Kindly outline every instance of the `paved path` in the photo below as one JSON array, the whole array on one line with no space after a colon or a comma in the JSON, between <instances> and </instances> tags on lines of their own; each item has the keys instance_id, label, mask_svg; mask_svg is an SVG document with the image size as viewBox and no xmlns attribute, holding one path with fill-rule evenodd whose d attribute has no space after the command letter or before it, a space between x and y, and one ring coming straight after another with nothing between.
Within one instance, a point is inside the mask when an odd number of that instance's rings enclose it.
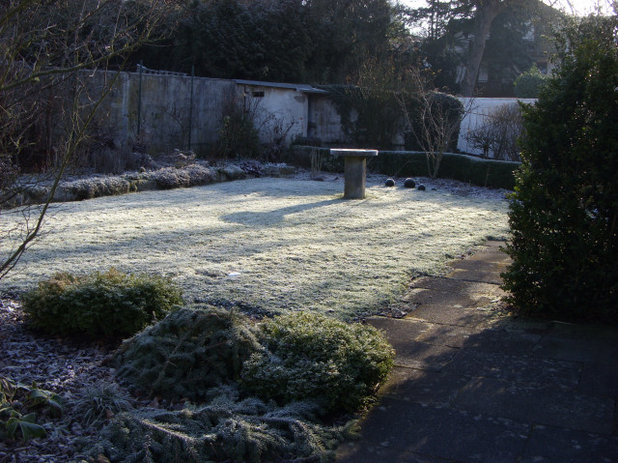
<instances>
[{"instance_id":1,"label":"paved path","mask_svg":"<svg viewBox=\"0 0 618 463\"><path fill-rule=\"evenodd\" d=\"M402 302L407 310L415 309L404 319L377 317L368 320L371 324L384 330L397 352L395 368L380 394L380 403L372 409L362 424L361 439L340 445L337 459L338 463L435 463L458 462L577 463L618 462L618 330L604 327L529 320L511 317L498 311L496 303L501 295L499 274L508 263L508 257L499 250L500 242L488 242L486 247L470 257L452 263L453 271L444 278L425 277L414 280Z\"/></svg>"}]
</instances>

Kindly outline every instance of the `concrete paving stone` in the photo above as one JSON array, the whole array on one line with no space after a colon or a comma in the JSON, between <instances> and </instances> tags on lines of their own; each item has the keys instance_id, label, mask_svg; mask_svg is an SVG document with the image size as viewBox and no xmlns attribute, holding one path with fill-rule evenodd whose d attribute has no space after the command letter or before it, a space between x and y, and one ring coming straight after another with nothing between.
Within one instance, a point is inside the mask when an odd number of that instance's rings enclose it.
<instances>
[{"instance_id":1,"label":"concrete paving stone","mask_svg":"<svg viewBox=\"0 0 618 463\"><path fill-rule=\"evenodd\" d=\"M613 326L594 324L578 324L565 322L553 321L550 326L550 330L547 334L553 337L572 339L581 339L588 340L593 339L601 341L610 346L618 346L618 328Z\"/></svg>"},{"instance_id":2,"label":"concrete paving stone","mask_svg":"<svg viewBox=\"0 0 618 463\"><path fill-rule=\"evenodd\" d=\"M491 378L474 378L460 390L454 401L454 406L475 413L508 418L521 422L532 424L554 425L577 430L611 435L614 406L614 400L587 396L573 392L560 391L553 387L518 384Z\"/></svg>"},{"instance_id":3,"label":"concrete paving stone","mask_svg":"<svg viewBox=\"0 0 618 463\"><path fill-rule=\"evenodd\" d=\"M486 283L453 280L444 278L423 277L413 281L406 297L412 310L408 317L414 319L422 319L434 323L464 326L474 326L484 321L487 317L487 312L483 309L499 300L504 293L498 286Z\"/></svg>"},{"instance_id":4,"label":"concrete paving stone","mask_svg":"<svg viewBox=\"0 0 618 463\"><path fill-rule=\"evenodd\" d=\"M446 375L439 372L427 371L402 367L395 367L391 372L387 381L380 389L379 396L384 396L399 397L401 400L424 404L441 405L445 406L451 404L459 391L463 387L468 383L468 379L452 375Z\"/></svg>"},{"instance_id":5,"label":"concrete paving stone","mask_svg":"<svg viewBox=\"0 0 618 463\"><path fill-rule=\"evenodd\" d=\"M486 295L493 298L505 295L504 291L500 289L499 285L490 283L469 281L456 280L442 277L431 277L427 276L414 279L409 286L410 289L423 289L448 293L452 296L459 298L477 294ZM474 306L475 300L473 297L470 304L466 304L466 306ZM461 294L452 294L455 292L461 292Z\"/></svg>"},{"instance_id":6,"label":"concrete paving stone","mask_svg":"<svg viewBox=\"0 0 618 463\"><path fill-rule=\"evenodd\" d=\"M475 250L473 254L465 257L466 260L477 260L483 262L510 262L511 260L510 256L503 251L506 243L502 241L487 241L485 245Z\"/></svg>"},{"instance_id":7,"label":"concrete paving stone","mask_svg":"<svg viewBox=\"0 0 618 463\"><path fill-rule=\"evenodd\" d=\"M489 315L487 310L480 308L473 308L465 307L460 304L444 305L438 300L434 303L424 304L407 315L407 319L414 319L423 320L432 323L446 325L451 325L472 328L486 322Z\"/></svg>"},{"instance_id":8,"label":"concrete paving stone","mask_svg":"<svg viewBox=\"0 0 618 463\"><path fill-rule=\"evenodd\" d=\"M452 347L461 347L465 345L470 337L475 334L474 330L463 327L451 325L446 325L426 323L427 329L420 334L416 339L419 341L434 345L442 345Z\"/></svg>"},{"instance_id":9,"label":"concrete paving stone","mask_svg":"<svg viewBox=\"0 0 618 463\"><path fill-rule=\"evenodd\" d=\"M523 331L516 332L501 328L488 328L470 336L462 347L478 350L485 352L501 352L511 354L531 354L542 338L540 334L534 334Z\"/></svg>"},{"instance_id":10,"label":"concrete paving stone","mask_svg":"<svg viewBox=\"0 0 618 463\"><path fill-rule=\"evenodd\" d=\"M553 325L551 321L540 320L513 316L509 316L491 322L491 327L495 328L499 327L506 331L518 333L522 332L530 334L545 335L549 333Z\"/></svg>"},{"instance_id":11,"label":"concrete paving stone","mask_svg":"<svg viewBox=\"0 0 618 463\"><path fill-rule=\"evenodd\" d=\"M603 341L599 339L577 339L556 337L548 335L543 337L541 341L534 347L533 353L538 356L543 357L561 360L585 362L608 363L616 364L618 356L618 346L609 346Z\"/></svg>"},{"instance_id":12,"label":"concrete paving stone","mask_svg":"<svg viewBox=\"0 0 618 463\"><path fill-rule=\"evenodd\" d=\"M449 363L454 358L459 349L446 346L435 345L414 341L403 342L395 341L390 344L392 344L396 352L395 365L426 370L439 371Z\"/></svg>"},{"instance_id":13,"label":"concrete paving stone","mask_svg":"<svg viewBox=\"0 0 618 463\"><path fill-rule=\"evenodd\" d=\"M545 385L563 390L575 390L578 386L581 374L582 365L578 363L539 358L523 355L512 355L494 352L486 352L469 349L462 349L450 363L443 368L446 373L470 377L482 377L499 379L520 384L539 385Z\"/></svg>"},{"instance_id":14,"label":"concrete paving stone","mask_svg":"<svg viewBox=\"0 0 618 463\"><path fill-rule=\"evenodd\" d=\"M430 328L430 325L422 321L417 320L399 319L394 319L383 317L373 317L368 319L368 323L377 328L384 330L387 339L396 351L395 365L413 368L439 370L451 360L458 350L447 346L438 346L426 343L414 341L416 338L425 331Z\"/></svg>"},{"instance_id":15,"label":"concrete paving stone","mask_svg":"<svg viewBox=\"0 0 618 463\"><path fill-rule=\"evenodd\" d=\"M520 463L618 463L618 436L603 436L596 434L555 427L538 425L534 427Z\"/></svg>"},{"instance_id":16,"label":"concrete paving stone","mask_svg":"<svg viewBox=\"0 0 618 463\"><path fill-rule=\"evenodd\" d=\"M431 328L431 325L421 320L411 319L399 319L384 317L370 317L365 321L369 324L379 329L384 331L390 342L397 341L399 342L416 340L419 335Z\"/></svg>"},{"instance_id":17,"label":"concrete paving stone","mask_svg":"<svg viewBox=\"0 0 618 463\"><path fill-rule=\"evenodd\" d=\"M342 463L381 463L407 461L399 456L412 455L421 455L437 459L454 460L460 463L514 463L523 451L528 436L529 426L506 419L490 417L446 408L418 404L385 397L380 405L374 408L363 423L361 440L350 445L343 444L338 452L338 461Z\"/></svg>"},{"instance_id":18,"label":"concrete paving stone","mask_svg":"<svg viewBox=\"0 0 618 463\"><path fill-rule=\"evenodd\" d=\"M498 263L482 261L472 261L467 259L450 263L449 265L453 270L445 276L450 279L469 281L490 283L499 285L503 282L499 275L506 270L508 264L500 262Z\"/></svg>"},{"instance_id":19,"label":"concrete paving stone","mask_svg":"<svg viewBox=\"0 0 618 463\"><path fill-rule=\"evenodd\" d=\"M578 391L584 394L600 397L614 398L618 402L618 369L615 363L584 363L583 370Z\"/></svg>"}]
</instances>

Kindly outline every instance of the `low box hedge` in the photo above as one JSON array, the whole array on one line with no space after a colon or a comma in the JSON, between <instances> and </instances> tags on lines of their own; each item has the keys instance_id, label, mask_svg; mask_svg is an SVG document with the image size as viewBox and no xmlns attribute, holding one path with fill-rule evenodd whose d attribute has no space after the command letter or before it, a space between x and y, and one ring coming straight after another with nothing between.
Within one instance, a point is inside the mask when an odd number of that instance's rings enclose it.
<instances>
[{"instance_id":1,"label":"low box hedge","mask_svg":"<svg viewBox=\"0 0 618 463\"><path fill-rule=\"evenodd\" d=\"M472 156L453 153L444 153L439 172L439 177L458 180L485 187L513 189L515 181L514 172L521 163L478 158ZM384 151L380 150L378 157L369 159L367 165L369 170L373 172L391 176L408 177L429 177L425 153L405 151ZM328 148L305 146L293 146L286 156L285 162L305 168L311 168L312 164L318 160L320 170L331 172L343 172L343 159L332 157Z\"/></svg>"}]
</instances>

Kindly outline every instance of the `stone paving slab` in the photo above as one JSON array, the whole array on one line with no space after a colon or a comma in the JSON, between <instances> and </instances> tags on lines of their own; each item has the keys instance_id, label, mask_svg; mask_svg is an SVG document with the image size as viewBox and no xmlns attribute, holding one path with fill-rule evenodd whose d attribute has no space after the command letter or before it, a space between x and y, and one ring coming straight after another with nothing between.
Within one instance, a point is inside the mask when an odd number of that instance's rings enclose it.
<instances>
[{"instance_id":1,"label":"stone paving slab","mask_svg":"<svg viewBox=\"0 0 618 463\"><path fill-rule=\"evenodd\" d=\"M533 427L530 438L520 463L582 463L586 462L613 463L618 463L618 436L605 436L557 427L537 425Z\"/></svg>"},{"instance_id":2,"label":"stone paving slab","mask_svg":"<svg viewBox=\"0 0 618 463\"><path fill-rule=\"evenodd\" d=\"M581 325L511 316L496 309L496 303L504 294L499 287L499 270L509 259L497 249L504 243L491 243L486 249L452 264L453 271L445 277L425 277L414 280L400 302L409 314L405 319L372 318L369 323L384 330L396 350L396 366L379 394L380 405L373 408L363 421L360 441L343 444L338 450L338 461L348 463L440 463L513 462L521 463L618 462L618 328Z\"/></svg>"},{"instance_id":3,"label":"stone paving slab","mask_svg":"<svg viewBox=\"0 0 618 463\"><path fill-rule=\"evenodd\" d=\"M387 382L380 390L380 396L390 396L401 400L414 402L422 404L430 404L438 406L447 406L452 404L461 389L469 382L468 378L447 375L440 372L418 370L404 367L395 367L391 373Z\"/></svg>"},{"instance_id":4,"label":"stone paving slab","mask_svg":"<svg viewBox=\"0 0 618 463\"><path fill-rule=\"evenodd\" d=\"M454 270L446 276L451 279L491 283L500 285L502 282L499 274L504 272L510 260L508 256L500 248L505 244L502 242L497 242L493 241L483 249L464 259L453 261L448 265Z\"/></svg>"},{"instance_id":5,"label":"stone paving slab","mask_svg":"<svg viewBox=\"0 0 618 463\"><path fill-rule=\"evenodd\" d=\"M555 337L551 333L543 338L534 348L534 354L543 357L572 361L604 363L614 364L618 363L618 341L609 341L597 338L577 338Z\"/></svg>"},{"instance_id":6,"label":"stone paving slab","mask_svg":"<svg viewBox=\"0 0 618 463\"><path fill-rule=\"evenodd\" d=\"M367 323L378 329L383 330L388 338L398 342L415 341L419 335L420 335L432 327L432 326L421 320L411 319L397 319L377 316L366 319Z\"/></svg>"},{"instance_id":7,"label":"stone paving slab","mask_svg":"<svg viewBox=\"0 0 618 463\"><path fill-rule=\"evenodd\" d=\"M584 365L578 391L582 393L599 397L616 398L617 408L617 416L618 414L618 369L616 365L618 359L613 363L599 363L591 362ZM618 415L615 423L618 427Z\"/></svg>"},{"instance_id":8,"label":"stone paving slab","mask_svg":"<svg viewBox=\"0 0 618 463\"><path fill-rule=\"evenodd\" d=\"M422 332L416 339L416 340L430 344L460 348L467 344L470 338L478 332L468 328L459 326L436 324L425 322L427 329Z\"/></svg>"},{"instance_id":9,"label":"stone paving slab","mask_svg":"<svg viewBox=\"0 0 618 463\"><path fill-rule=\"evenodd\" d=\"M424 277L413 281L413 282L404 299L410 302L414 309L410 314L411 318L423 320L434 323L473 327L486 320L487 314L485 309L504 295L503 291L496 285L482 282L475 282L452 280L445 278L436 278Z\"/></svg>"},{"instance_id":10,"label":"stone paving slab","mask_svg":"<svg viewBox=\"0 0 618 463\"><path fill-rule=\"evenodd\" d=\"M485 416L443 407L428 406L386 397L379 406L375 408L363 424L363 436L379 436L379 439L367 439L342 445L338 450L338 461L345 463L382 462L404 462L409 455L425 456L460 461L496 463L515 463L524 449L528 435L529 426L506 419Z\"/></svg>"},{"instance_id":11,"label":"stone paving slab","mask_svg":"<svg viewBox=\"0 0 618 463\"><path fill-rule=\"evenodd\" d=\"M612 422L614 410L614 400L583 395L570 391L563 391L551 386L533 386L526 384L520 384L489 378L474 378L460 390L454 402L455 407L475 413L480 413L492 416L500 416L524 423L562 426L567 424L570 429L610 435L612 432Z\"/></svg>"},{"instance_id":12,"label":"stone paving slab","mask_svg":"<svg viewBox=\"0 0 618 463\"><path fill-rule=\"evenodd\" d=\"M464 327L448 325L428 324L428 328L417 336L416 340L432 344L463 348L467 348L489 352L502 352L532 354L542 338L542 335L522 331L516 332L501 327L481 328L477 326L472 329Z\"/></svg>"},{"instance_id":13,"label":"stone paving slab","mask_svg":"<svg viewBox=\"0 0 618 463\"><path fill-rule=\"evenodd\" d=\"M581 364L577 363L546 359L542 359L529 356L486 352L462 349L453 360L444 369L445 373L459 376L493 378L514 383L530 385L546 385L560 389L569 390L575 390L579 383L582 368Z\"/></svg>"},{"instance_id":14,"label":"stone paving slab","mask_svg":"<svg viewBox=\"0 0 618 463\"><path fill-rule=\"evenodd\" d=\"M373 317L368 319L368 323L379 329L385 330L386 337L396 351L395 365L421 369L439 370L449 362L459 350L446 346L436 345L415 341L417 337L430 327L421 321L411 320L403 320L391 319L380 317Z\"/></svg>"}]
</instances>

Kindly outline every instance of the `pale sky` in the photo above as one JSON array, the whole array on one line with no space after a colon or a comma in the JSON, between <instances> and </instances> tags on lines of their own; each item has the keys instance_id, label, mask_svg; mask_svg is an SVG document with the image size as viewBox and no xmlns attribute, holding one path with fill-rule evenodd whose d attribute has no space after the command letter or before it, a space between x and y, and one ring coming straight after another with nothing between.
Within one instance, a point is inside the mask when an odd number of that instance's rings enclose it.
<instances>
[{"instance_id":1,"label":"pale sky","mask_svg":"<svg viewBox=\"0 0 618 463\"><path fill-rule=\"evenodd\" d=\"M564 9L568 13L573 13L577 15L585 15L594 11L594 6L598 3L600 3L602 7L602 11L607 14L612 14L611 4L611 0L543 0L545 3L550 4L555 3L554 6L560 9ZM426 2L423 0L399 0L404 4L412 6L423 6Z\"/></svg>"}]
</instances>

